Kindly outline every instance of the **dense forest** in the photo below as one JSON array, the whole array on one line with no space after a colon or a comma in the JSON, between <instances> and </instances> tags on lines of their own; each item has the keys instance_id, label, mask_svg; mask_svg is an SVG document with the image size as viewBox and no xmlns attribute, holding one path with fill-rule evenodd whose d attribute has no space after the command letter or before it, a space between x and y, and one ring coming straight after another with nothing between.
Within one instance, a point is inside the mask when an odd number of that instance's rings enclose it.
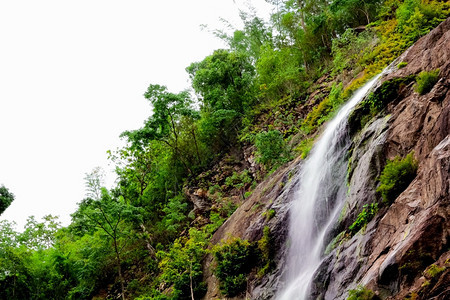
<instances>
[{"instance_id":1,"label":"dense forest","mask_svg":"<svg viewBox=\"0 0 450 300\"><path fill-rule=\"evenodd\" d=\"M267 0L274 8L270 21L265 21L252 10L241 12L243 27L238 29L227 23L229 31L210 29L212 35L225 41L229 47L217 50L199 62L194 62L186 68L192 82L192 90L174 93L158 83L150 83L144 94L153 111L141 128L124 131L120 137L127 141L126 147L108 152L110 161L115 164L118 181L112 189L104 188L102 169L96 169L86 175L86 198L81 200L69 226L63 228L56 217L49 215L40 220L30 216L23 232L16 232L12 222L0 221L0 299L200 299L206 292L203 263L205 255L212 254L216 261L214 272L221 282L220 291L231 298L246 289L246 268L253 268L259 276L269 273L271 268L270 232L266 231L258 243L251 244L245 240L233 239L222 245L212 246L209 241L212 235L265 178L285 163L297 157L306 158L320 128L351 95L354 91L379 72L409 47L450 15L450 2L434 0L368 0L296 1ZM0 215L14 199L13 192L2 186L0 190ZM230 255L238 255L241 259L231 262ZM266 211L266 217L270 218L274 211ZM249 164L244 155L255 163Z\"/></svg>"}]
</instances>

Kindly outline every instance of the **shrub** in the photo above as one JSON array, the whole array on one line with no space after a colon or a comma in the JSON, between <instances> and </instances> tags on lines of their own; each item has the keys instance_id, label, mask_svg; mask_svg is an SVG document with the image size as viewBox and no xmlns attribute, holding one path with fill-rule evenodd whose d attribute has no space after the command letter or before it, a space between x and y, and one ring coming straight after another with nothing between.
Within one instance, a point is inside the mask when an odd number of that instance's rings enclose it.
<instances>
[{"instance_id":1,"label":"shrub","mask_svg":"<svg viewBox=\"0 0 450 300\"><path fill-rule=\"evenodd\" d=\"M429 72L423 71L417 76L416 80L417 84L416 87L416 91L421 95L423 95L429 92L438 80L439 78L439 69L437 69Z\"/></svg>"},{"instance_id":2,"label":"shrub","mask_svg":"<svg viewBox=\"0 0 450 300\"><path fill-rule=\"evenodd\" d=\"M186 237L175 240L172 246L166 251L157 251L157 257L159 260L159 268L161 271L158 279L161 285L172 286L173 288L171 292L170 299L190 299L191 292L195 294L195 298L202 298L206 291L206 284L202 281L203 277L203 271L201 262L205 253L205 249L209 238L207 233L191 228L189 231L189 238Z\"/></svg>"},{"instance_id":3,"label":"shrub","mask_svg":"<svg viewBox=\"0 0 450 300\"><path fill-rule=\"evenodd\" d=\"M256 258L254 247L247 241L236 238L228 241L221 245L217 245L213 250L217 265L214 271L219 281L219 287L221 292L228 297L232 297L238 295L246 289L247 275L251 270L255 263L255 256Z\"/></svg>"},{"instance_id":4,"label":"shrub","mask_svg":"<svg viewBox=\"0 0 450 300\"><path fill-rule=\"evenodd\" d=\"M372 218L374 217L378 210L378 204L376 203L370 203L372 204L368 205L367 204L363 206L363 210L358 214L357 218L353 224L349 227L349 229L352 235L356 234L360 229L365 227Z\"/></svg>"},{"instance_id":5,"label":"shrub","mask_svg":"<svg viewBox=\"0 0 450 300\"><path fill-rule=\"evenodd\" d=\"M289 155L287 149L283 136L280 131L276 130L269 130L268 132L262 132L257 134L255 140L255 145L257 149L256 154L258 162L262 163L264 165L269 168L271 168L277 164L285 162L289 159Z\"/></svg>"},{"instance_id":6,"label":"shrub","mask_svg":"<svg viewBox=\"0 0 450 300\"><path fill-rule=\"evenodd\" d=\"M381 193L383 200L384 204L389 204L393 202L400 194L411 182L415 178L418 166L417 162L413 156L413 152L410 152L404 159L400 159L400 157L395 157L394 160L388 161L379 178L380 184L376 191Z\"/></svg>"}]
</instances>

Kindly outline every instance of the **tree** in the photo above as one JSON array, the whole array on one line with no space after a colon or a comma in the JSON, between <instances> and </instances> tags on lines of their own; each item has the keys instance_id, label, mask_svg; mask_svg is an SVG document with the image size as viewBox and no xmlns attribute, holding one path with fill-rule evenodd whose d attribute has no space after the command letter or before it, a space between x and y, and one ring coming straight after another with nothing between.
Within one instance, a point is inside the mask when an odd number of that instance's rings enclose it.
<instances>
[{"instance_id":1,"label":"tree","mask_svg":"<svg viewBox=\"0 0 450 300\"><path fill-rule=\"evenodd\" d=\"M122 264L121 253L126 243L126 232L122 227L127 219L138 218L140 217L136 210L132 206L125 203L123 198L116 199L104 188L102 188L102 194L100 199L93 199L89 198L85 199L79 204L79 208L72 216L73 220L73 224L80 223L85 227L96 228L105 234L112 242L117 266L118 270L118 274L121 286L122 295L122 299L125 299L125 291L124 280L122 272Z\"/></svg>"},{"instance_id":2,"label":"tree","mask_svg":"<svg viewBox=\"0 0 450 300\"><path fill-rule=\"evenodd\" d=\"M7 209L14 200L14 195L11 193L9 191L3 184L1 187L0 185L0 215Z\"/></svg>"},{"instance_id":3,"label":"tree","mask_svg":"<svg viewBox=\"0 0 450 300\"><path fill-rule=\"evenodd\" d=\"M172 149L175 156L189 173L193 173L189 163L186 159L186 154L179 146L179 137L181 129L179 125L182 118L187 118L198 119L200 115L191 106L192 101L188 92L184 91L177 94L169 92L165 86L151 84L144 95L151 103L153 107L153 113L146 122L143 128L137 130L124 132L121 136L127 137L134 147L142 148L146 146L152 141L160 141L164 143ZM194 138L194 143L196 143Z\"/></svg>"},{"instance_id":4,"label":"tree","mask_svg":"<svg viewBox=\"0 0 450 300\"><path fill-rule=\"evenodd\" d=\"M43 217L42 223L37 221L34 216L28 217L23 233L18 236L19 244L25 245L28 249L37 250L49 249L53 246L55 239L55 234L61 227L60 223L57 216L47 215Z\"/></svg>"},{"instance_id":5,"label":"tree","mask_svg":"<svg viewBox=\"0 0 450 300\"><path fill-rule=\"evenodd\" d=\"M203 111L232 110L241 115L250 107L254 100L253 82L255 71L251 63L247 54L239 52L233 52L226 50L217 50L210 56L206 57L203 61L192 64L186 69L190 76L193 87L200 96Z\"/></svg>"},{"instance_id":6,"label":"tree","mask_svg":"<svg viewBox=\"0 0 450 300\"><path fill-rule=\"evenodd\" d=\"M230 22L223 20L222 21L226 27L232 30L231 34L223 30L213 30L213 34L227 43L230 49L235 52L243 53L249 56L250 60L254 63L259 59L261 47L264 43L272 42L272 28L261 18L256 15L256 9L253 7L249 7L249 11L247 12L240 10L239 14L242 22L244 23L244 29L236 29Z\"/></svg>"},{"instance_id":7,"label":"tree","mask_svg":"<svg viewBox=\"0 0 450 300\"><path fill-rule=\"evenodd\" d=\"M99 199L101 198L102 188L104 185L105 174L104 170L100 167L96 167L90 172L92 173L86 173L84 178L85 182L86 192L86 196L93 199Z\"/></svg>"}]
</instances>

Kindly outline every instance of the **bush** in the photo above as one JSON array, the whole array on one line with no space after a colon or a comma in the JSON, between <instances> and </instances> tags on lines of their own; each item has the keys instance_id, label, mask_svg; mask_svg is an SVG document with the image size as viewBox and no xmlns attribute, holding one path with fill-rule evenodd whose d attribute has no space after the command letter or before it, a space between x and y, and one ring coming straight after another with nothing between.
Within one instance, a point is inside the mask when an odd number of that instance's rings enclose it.
<instances>
[{"instance_id":1,"label":"bush","mask_svg":"<svg viewBox=\"0 0 450 300\"><path fill-rule=\"evenodd\" d=\"M289 155L287 149L283 136L280 131L276 130L268 130L270 131L258 133L256 136L255 141L257 161L261 163L270 169L277 164L285 162L289 159Z\"/></svg>"},{"instance_id":2,"label":"bush","mask_svg":"<svg viewBox=\"0 0 450 300\"><path fill-rule=\"evenodd\" d=\"M247 281L247 275L251 270L255 263L255 248L247 241L236 238L228 241L221 245L217 245L213 250L217 265L214 271L219 281L219 287L221 292L228 297L232 297L240 294L245 290Z\"/></svg>"},{"instance_id":3,"label":"bush","mask_svg":"<svg viewBox=\"0 0 450 300\"><path fill-rule=\"evenodd\" d=\"M439 78L439 69L437 69L429 72L423 71L417 76L416 80L417 84L416 87L416 91L421 95L423 95L429 92L438 80Z\"/></svg>"},{"instance_id":4,"label":"bush","mask_svg":"<svg viewBox=\"0 0 450 300\"><path fill-rule=\"evenodd\" d=\"M380 184L376 191L381 193L384 203L389 204L393 202L400 194L404 190L405 190L410 183L415 178L418 166L417 162L413 156L413 152L410 152L403 160L398 157L394 158L394 160L388 162L382 172L379 178Z\"/></svg>"}]
</instances>

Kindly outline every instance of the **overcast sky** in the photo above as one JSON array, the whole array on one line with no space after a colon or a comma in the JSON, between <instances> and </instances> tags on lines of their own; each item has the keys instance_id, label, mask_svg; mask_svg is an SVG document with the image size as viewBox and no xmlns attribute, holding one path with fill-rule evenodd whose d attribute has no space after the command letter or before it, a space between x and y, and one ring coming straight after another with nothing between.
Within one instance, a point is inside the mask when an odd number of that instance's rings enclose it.
<instances>
[{"instance_id":1,"label":"overcast sky","mask_svg":"<svg viewBox=\"0 0 450 300\"><path fill-rule=\"evenodd\" d=\"M70 222L70 215L76 208L76 204L85 196L84 175L97 166L108 167L106 150L115 150L121 144L119 136L122 131L140 128L150 113L150 106L142 95L150 83L166 85L173 93L190 87L185 69L191 63L202 59L224 45L209 33L201 30L200 24L208 24L212 28L222 28L219 17L238 23L238 8L245 8L244 1L222 0L180 0L164 1L142 0L17 0L0 2L0 185L4 184L17 198L0 218L16 221L20 230L28 216L34 215L39 218L47 214L58 215L65 226ZM252 5L258 8L261 15L268 15L271 8L262 0L251 0Z\"/></svg>"}]
</instances>

